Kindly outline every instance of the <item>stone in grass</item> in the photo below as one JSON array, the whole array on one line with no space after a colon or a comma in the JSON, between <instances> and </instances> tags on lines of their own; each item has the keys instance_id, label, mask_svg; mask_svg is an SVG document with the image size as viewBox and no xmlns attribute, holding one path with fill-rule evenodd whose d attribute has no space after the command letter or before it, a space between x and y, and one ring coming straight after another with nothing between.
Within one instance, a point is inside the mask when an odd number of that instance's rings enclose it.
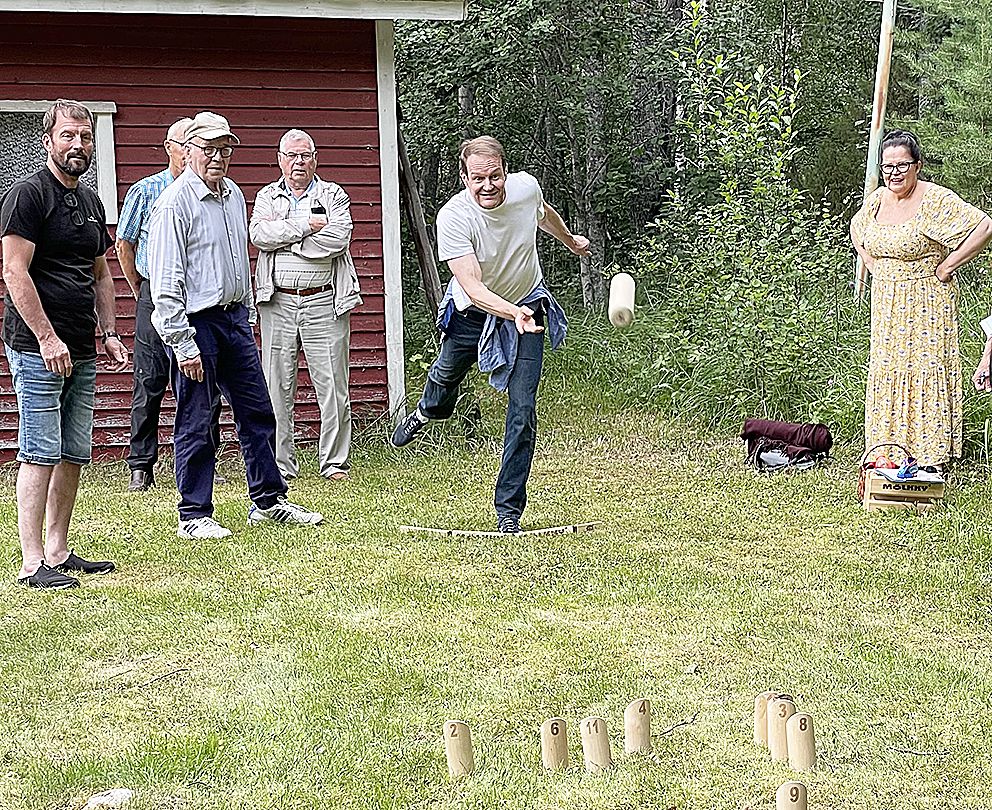
<instances>
[{"instance_id":1,"label":"stone in grass","mask_svg":"<svg viewBox=\"0 0 992 810\"><path fill-rule=\"evenodd\" d=\"M83 810L98 810L98 808L118 808L128 803L135 795L132 790L125 788L118 788L105 791L91 796Z\"/></svg>"}]
</instances>

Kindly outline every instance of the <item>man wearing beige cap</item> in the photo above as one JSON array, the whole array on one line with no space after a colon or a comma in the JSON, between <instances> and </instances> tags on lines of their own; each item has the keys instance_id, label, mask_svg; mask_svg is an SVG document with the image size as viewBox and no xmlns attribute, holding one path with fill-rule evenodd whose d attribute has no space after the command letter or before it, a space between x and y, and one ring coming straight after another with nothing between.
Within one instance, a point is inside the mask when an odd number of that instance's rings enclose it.
<instances>
[{"instance_id":1,"label":"man wearing beige cap","mask_svg":"<svg viewBox=\"0 0 992 810\"><path fill-rule=\"evenodd\" d=\"M286 500L287 486L277 467L274 452L275 421L252 329L257 316L252 295L247 247L247 214L244 196L238 186L225 176L238 141L225 117L206 111L196 114L186 132L187 168L157 199L152 213L149 266L154 310L152 321L170 353L173 389L177 403L174 435L176 478L180 496L178 537L189 539L224 538L232 533L214 519L212 498L216 447L214 402L219 388L233 409L245 464L251 506L247 521L318 524L323 516Z\"/></svg>"},{"instance_id":2,"label":"man wearing beige cap","mask_svg":"<svg viewBox=\"0 0 992 810\"><path fill-rule=\"evenodd\" d=\"M127 462L130 470L129 491L144 491L154 484L154 466L158 457L158 436L161 407L168 383L169 360L162 342L151 323L152 304L148 272L148 238L152 207L157 198L184 170L186 162L184 146L186 128L192 119L182 118L173 123L168 130L163 144L169 165L163 170L140 180L131 187L125 196L116 231L116 248L121 268L133 292L136 301L134 326L133 389L129 451Z\"/></svg>"}]
</instances>

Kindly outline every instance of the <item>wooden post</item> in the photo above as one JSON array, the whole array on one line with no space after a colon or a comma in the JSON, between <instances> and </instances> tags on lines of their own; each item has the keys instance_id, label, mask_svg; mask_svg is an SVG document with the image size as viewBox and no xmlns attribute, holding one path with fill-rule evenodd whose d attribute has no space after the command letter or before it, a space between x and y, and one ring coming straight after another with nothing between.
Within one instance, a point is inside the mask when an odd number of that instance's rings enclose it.
<instances>
[{"instance_id":1,"label":"wooden post","mask_svg":"<svg viewBox=\"0 0 992 810\"><path fill-rule=\"evenodd\" d=\"M625 741L625 753L629 754L637 752L650 753L652 749L650 731L651 707L649 699L637 699L630 703L624 713Z\"/></svg>"},{"instance_id":2,"label":"wooden post","mask_svg":"<svg viewBox=\"0 0 992 810\"><path fill-rule=\"evenodd\" d=\"M756 696L754 704L754 742L759 745L767 747L768 743L768 728L767 713L769 701L774 697L776 693L772 691L766 691Z\"/></svg>"},{"instance_id":3,"label":"wooden post","mask_svg":"<svg viewBox=\"0 0 992 810\"><path fill-rule=\"evenodd\" d=\"M795 781L789 781L781 785L778 789L776 795L776 810L807 810L807 791L806 787L803 783Z\"/></svg>"},{"instance_id":4,"label":"wooden post","mask_svg":"<svg viewBox=\"0 0 992 810\"><path fill-rule=\"evenodd\" d=\"M787 727L787 721L796 711L796 706L792 700L778 697L769 704L768 719L768 742L772 761L784 761L788 759Z\"/></svg>"},{"instance_id":5,"label":"wooden post","mask_svg":"<svg viewBox=\"0 0 992 810\"><path fill-rule=\"evenodd\" d=\"M564 719L558 717L545 720L540 729L542 762L546 770L563 770L569 767L566 723Z\"/></svg>"},{"instance_id":6,"label":"wooden post","mask_svg":"<svg viewBox=\"0 0 992 810\"><path fill-rule=\"evenodd\" d=\"M580 721L580 733L586 770L591 773L598 773L611 767L613 763L606 722L602 717L590 716Z\"/></svg>"},{"instance_id":7,"label":"wooden post","mask_svg":"<svg viewBox=\"0 0 992 810\"><path fill-rule=\"evenodd\" d=\"M872 112L872 121L869 140L863 199L867 199L878 186L879 148L883 132L886 109L896 13L896 0L882 0L883 5ZM855 298L860 299L864 295L867 278L867 271L859 255L858 259L855 280Z\"/></svg>"},{"instance_id":8,"label":"wooden post","mask_svg":"<svg viewBox=\"0 0 992 810\"><path fill-rule=\"evenodd\" d=\"M808 713L800 712L789 718L786 725L788 754L790 767L794 770L811 771L815 770L816 764L816 752L813 719Z\"/></svg>"},{"instance_id":9,"label":"wooden post","mask_svg":"<svg viewBox=\"0 0 992 810\"><path fill-rule=\"evenodd\" d=\"M411 163L409 159L402 132L398 129L398 145L400 172L401 199L414 240L419 265L422 284L432 319L436 316L443 294L433 246L428 229L421 199Z\"/></svg>"},{"instance_id":10,"label":"wooden post","mask_svg":"<svg viewBox=\"0 0 992 810\"><path fill-rule=\"evenodd\" d=\"M443 728L443 732L449 776L453 778L471 773L474 769L474 757L472 747L471 733L469 727L463 721L445 721Z\"/></svg>"}]
</instances>

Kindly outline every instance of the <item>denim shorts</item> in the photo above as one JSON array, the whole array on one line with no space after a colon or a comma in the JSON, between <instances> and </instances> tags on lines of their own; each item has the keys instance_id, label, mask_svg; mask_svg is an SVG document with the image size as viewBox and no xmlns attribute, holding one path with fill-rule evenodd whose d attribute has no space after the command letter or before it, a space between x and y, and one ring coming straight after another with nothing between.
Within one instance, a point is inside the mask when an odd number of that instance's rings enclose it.
<instances>
[{"instance_id":1,"label":"denim shorts","mask_svg":"<svg viewBox=\"0 0 992 810\"><path fill-rule=\"evenodd\" d=\"M64 460L77 464L86 464L91 460L96 368L96 359L73 363L71 374L67 377L48 371L41 355L28 352L19 352L5 346L18 406L19 421L17 461L46 466L54 466Z\"/></svg>"}]
</instances>

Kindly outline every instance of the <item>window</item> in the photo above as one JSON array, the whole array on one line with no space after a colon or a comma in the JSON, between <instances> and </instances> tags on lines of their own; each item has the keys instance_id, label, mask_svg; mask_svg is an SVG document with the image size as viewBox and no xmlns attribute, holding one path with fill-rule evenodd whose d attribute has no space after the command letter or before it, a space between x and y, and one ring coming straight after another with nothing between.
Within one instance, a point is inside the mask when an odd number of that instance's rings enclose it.
<instances>
[{"instance_id":1,"label":"window","mask_svg":"<svg viewBox=\"0 0 992 810\"><path fill-rule=\"evenodd\" d=\"M52 101L0 100L0 142L5 158L0 164L0 195L4 194L14 181L40 168L46 157L41 141L43 116ZM95 122L94 143L94 157L90 168L79 180L97 191L106 211L108 224L116 224L118 220L116 169L113 126L113 116L117 109L115 102L101 102L81 101L93 114Z\"/></svg>"}]
</instances>

